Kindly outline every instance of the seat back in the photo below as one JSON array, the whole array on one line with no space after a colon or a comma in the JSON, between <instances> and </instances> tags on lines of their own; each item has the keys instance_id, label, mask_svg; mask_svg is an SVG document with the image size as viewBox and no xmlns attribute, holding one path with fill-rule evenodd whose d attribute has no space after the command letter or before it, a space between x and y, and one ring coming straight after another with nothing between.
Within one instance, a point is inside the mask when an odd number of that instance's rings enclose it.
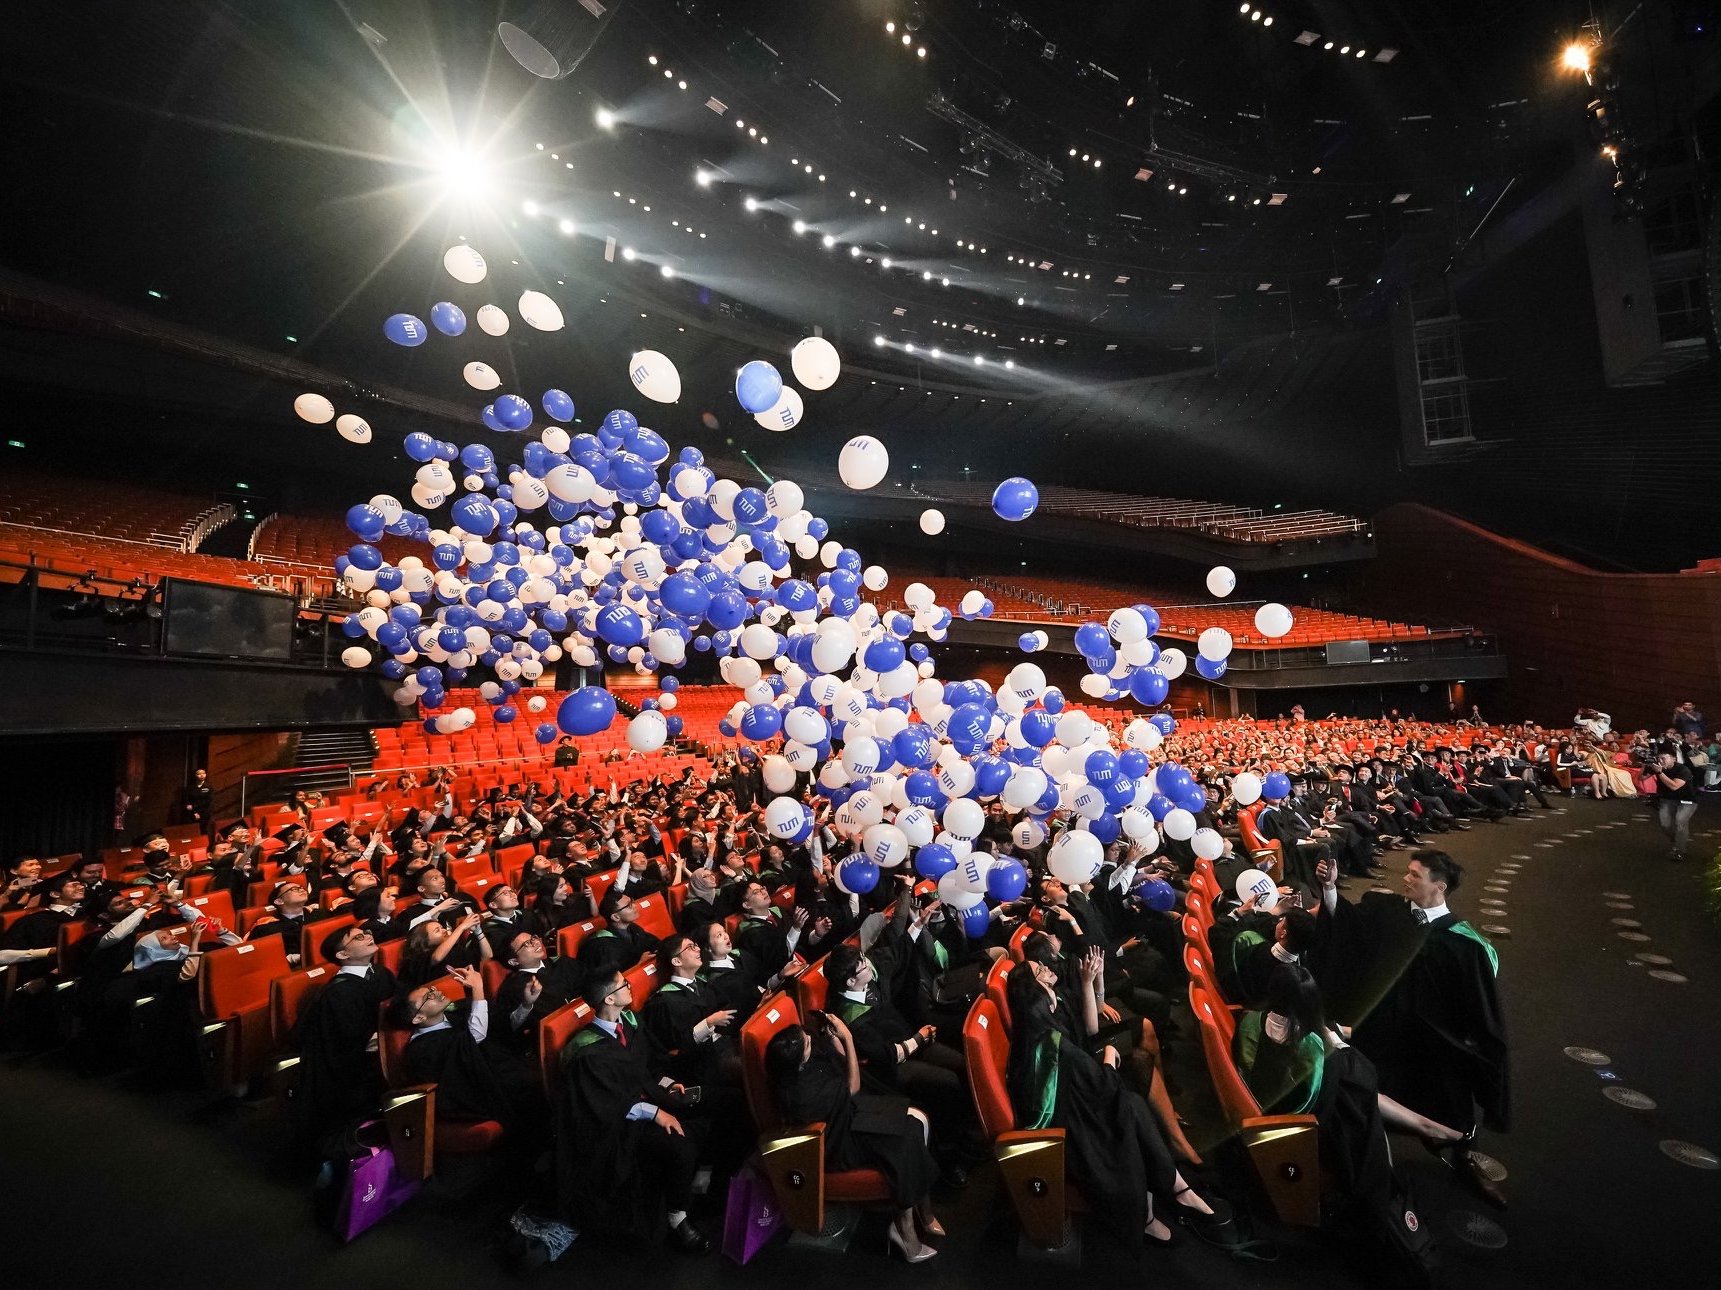
<instances>
[{"instance_id":1,"label":"seat back","mask_svg":"<svg viewBox=\"0 0 1721 1290\"><path fill-rule=\"evenodd\" d=\"M1022 961L1026 939L1038 928L1026 921L1011 934L1009 942L1009 950L1011 958L1018 962Z\"/></svg>"},{"instance_id":2,"label":"seat back","mask_svg":"<svg viewBox=\"0 0 1721 1290\"><path fill-rule=\"evenodd\" d=\"M1191 981L1209 992L1215 1000L1222 999L1223 993L1219 988L1208 956L1201 947L1192 942L1186 942L1184 949L1184 964Z\"/></svg>"},{"instance_id":3,"label":"seat back","mask_svg":"<svg viewBox=\"0 0 1721 1290\"><path fill-rule=\"evenodd\" d=\"M963 1037L971 1090L982 1129L988 1138L994 1139L1016 1127L1014 1109L1010 1100L1007 1083L1009 1040L1000 1010L990 997L983 995L971 1006L963 1027Z\"/></svg>"},{"instance_id":4,"label":"seat back","mask_svg":"<svg viewBox=\"0 0 1721 1290\"><path fill-rule=\"evenodd\" d=\"M233 929L235 924L235 910L231 894L226 889L188 897L184 903L194 909L201 915L218 922L228 929Z\"/></svg>"},{"instance_id":5,"label":"seat back","mask_svg":"<svg viewBox=\"0 0 1721 1290\"><path fill-rule=\"evenodd\" d=\"M521 843L502 847L495 854L494 872L506 873L516 866L522 868L536 855L536 848L530 843Z\"/></svg>"},{"instance_id":6,"label":"seat back","mask_svg":"<svg viewBox=\"0 0 1721 1290\"><path fill-rule=\"evenodd\" d=\"M216 948L206 951L199 976L201 1008L205 1017L212 1020L223 1019L268 1006L270 996L270 981L289 972L284 943L280 937L267 937L260 941Z\"/></svg>"},{"instance_id":7,"label":"seat back","mask_svg":"<svg viewBox=\"0 0 1721 1290\"><path fill-rule=\"evenodd\" d=\"M777 1033L801 1022L801 1015L793 999L787 992L780 991L765 998L740 1031L743 1086L756 1127L764 1134L782 1128L781 1116L770 1087L764 1060L766 1047Z\"/></svg>"},{"instance_id":8,"label":"seat back","mask_svg":"<svg viewBox=\"0 0 1721 1290\"><path fill-rule=\"evenodd\" d=\"M492 877L496 874L488 855L450 860L447 867L447 876L450 882L468 895L475 894L467 889L475 880Z\"/></svg>"},{"instance_id":9,"label":"seat back","mask_svg":"<svg viewBox=\"0 0 1721 1290\"><path fill-rule=\"evenodd\" d=\"M606 926L605 919L592 918L568 925L558 932L556 940L556 950L558 957L571 958L575 956L582 941L589 935Z\"/></svg>"},{"instance_id":10,"label":"seat back","mask_svg":"<svg viewBox=\"0 0 1721 1290\"><path fill-rule=\"evenodd\" d=\"M324 965L328 962L321 956L321 945L324 938L333 932L356 926L358 921L351 914L320 919L307 925L301 937L301 967L312 967Z\"/></svg>"},{"instance_id":11,"label":"seat back","mask_svg":"<svg viewBox=\"0 0 1721 1290\"><path fill-rule=\"evenodd\" d=\"M1197 857L1189 886L1200 890L1207 898L1210 904L1217 903L1220 895L1220 887L1211 861L1203 857Z\"/></svg>"},{"instance_id":12,"label":"seat back","mask_svg":"<svg viewBox=\"0 0 1721 1290\"><path fill-rule=\"evenodd\" d=\"M616 875L613 869L592 874L585 879L585 887L589 896L592 915L597 915L603 898L614 882Z\"/></svg>"},{"instance_id":13,"label":"seat back","mask_svg":"<svg viewBox=\"0 0 1721 1290\"><path fill-rule=\"evenodd\" d=\"M624 974L630 987L634 1011L642 1010L659 984L658 969L655 957L647 957L645 960L626 970Z\"/></svg>"},{"instance_id":14,"label":"seat back","mask_svg":"<svg viewBox=\"0 0 1721 1290\"><path fill-rule=\"evenodd\" d=\"M1216 1096L1228 1120L1236 1126L1246 1118L1262 1115L1261 1107L1239 1074L1232 1055L1230 1033L1235 1029L1224 1006L1203 986L1192 983L1190 987L1190 1004L1201 1033L1203 1049Z\"/></svg>"},{"instance_id":15,"label":"seat back","mask_svg":"<svg viewBox=\"0 0 1721 1290\"><path fill-rule=\"evenodd\" d=\"M661 940L674 935L676 930L674 921L666 894L659 892L636 900L634 904L638 912L638 927Z\"/></svg>"},{"instance_id":16,"label":"seat back","mask_svg":"<svg viewBox=\"0 0 1721 1290\"><path fill-rule=\"evenodd\" d=\"M1192 915L1186 913L1181 921L1186 942L1198 946L1211 962L1212 957L1206 927Z\"/></svg>"},{"instance_id":17,"label":"seat back","mask_svg":"<svg viewBox=\"0 0 1721 1290\"><path fill-rule=\"evenodd\" d=\"M595 1014L589 1005L583 1001L574 1001L554 1011L541 1020L538 1030L538 1054L540 1079L547 1095L552 1095L559 1075L562 1051L575 1035L589 1023Z\"/></svg>"},{"instance_id":18,"label":"seat back","mask_svg":"<svg viewBox=\"0 0 1721 1290\"><path fill-rule=\"evenodd\" d=\"M825 973L827 957L822 957L795 977L790 984L800 1015L804 1016L824 1009L828 996L828 979Z\"/></svg>"},{"instance_id":19,"label":"seat back","mask_svg":"<svg viewBox=\"0 0 1721 1290\"><path fill-rule=\"evenodd\" d=\"M313 998L333 979L335 971L332 967L320 966L273 979L270 983L270 1005L271 1031L275 1047L284 1050L288 1048L300 1016Z\"/></svg>"},{"instance_id":20,"label":"seat back","mask_svg":"<svg viewBox=\"0 0 1721 1290\"><path fill-rule=\"evenodd\" d=\"M1204 894L1192 886L1186 893L1185 907L1188 914L1194 917L1202 927L1211 926L1213 919L1211 904Z\"/></svg>"},{"instance_id":21,"label":"seat back","mask_svg":"<svg viewBox=\"0 0 1721 1290\"><path fill-rule=\"evenodd\" d=\"M1007 993L1008 975L1014 965L1013 960L1002 958L993 963L988 971L985 982L985 994L992 1002L997 1012L1005 1034L1009 1035L1011 1027Z\"/></svg>"}]
</instances>

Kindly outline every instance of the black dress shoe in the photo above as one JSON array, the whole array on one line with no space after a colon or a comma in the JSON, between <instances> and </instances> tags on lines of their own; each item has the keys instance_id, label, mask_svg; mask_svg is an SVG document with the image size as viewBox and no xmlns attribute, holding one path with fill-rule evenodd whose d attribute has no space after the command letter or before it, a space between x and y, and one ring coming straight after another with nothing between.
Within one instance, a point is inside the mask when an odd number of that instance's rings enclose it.
<instances>
[{"instance_id":1,"label":"black dress shoe","mask_svg":"<svg viewBox=\"0 0 1721 1290\"><path fill-rule=\"evenodd\" d=\"M953 1189L961 1189L966 1187L969 1180L967 1170L960 1163L949 1162L942 1165L940 1171L942 1181L949 1187Z\"/></svg>"},{"instance_id":2,"label":"black dress shoe","mask_svg":"<svg viewBox=\"0 0 1721 1290\"><path fill-rule=\"evenodd\" d=\"M681 1222L671 1227L668 1233L669 1243L678 1251L689 1254L708 1254L712 1248L712 1241L701 1232L688 1220L684 1218Z\"/></svg>"}]
</instances>

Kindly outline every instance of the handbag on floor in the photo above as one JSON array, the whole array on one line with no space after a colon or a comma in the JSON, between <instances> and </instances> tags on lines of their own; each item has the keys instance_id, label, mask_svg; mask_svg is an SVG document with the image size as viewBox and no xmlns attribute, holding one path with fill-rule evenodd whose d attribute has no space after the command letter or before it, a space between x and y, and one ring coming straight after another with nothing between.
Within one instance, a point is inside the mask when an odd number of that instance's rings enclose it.
<instances>
[{"instance_id":1,"label":"handbag on floor","mask_svg":"<svg viewBox=\"0 0 1721 1290\"><path fill-rule=\"evenodd\" d=\"M361 1154L347 1162L345 1186L335 1218L335 1232L348 1243L399 1208L418 1193L422 1185L419 1179L405 1179L400 1176L392 1150L388 1147L360 1145Z\"/></svg>"},{"instance_id":2,"label":"handbag on floor","mask_svg":"<svg viewBox=\"0 0 1721 1290\"><path fill-rule=\"evenodd\" d=\"M727 1191L722 1253L737 1264L746 1264L784 1228L784 1221L770 1184L753 1163L748 1162L732 1177Z\"/></svg>"}]
</instances>

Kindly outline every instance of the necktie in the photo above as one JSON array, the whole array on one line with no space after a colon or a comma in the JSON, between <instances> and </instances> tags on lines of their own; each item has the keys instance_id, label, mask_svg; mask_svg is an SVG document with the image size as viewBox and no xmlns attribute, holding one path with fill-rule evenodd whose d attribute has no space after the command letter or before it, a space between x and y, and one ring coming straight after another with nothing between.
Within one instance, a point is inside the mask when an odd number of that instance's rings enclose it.
<instances>
[{"instance_id":1,"label":"necktie","mask_svg":"<svg viewBox=\"0 0 1721 1290\"><path fill-rule=\"evenodd\" d=\"M1425 925L1429 922L1427 912L1420 907L1412 906L1412 911L1415 921L1420 925Z\"/></svg>"},{"instance_id":2,"label":"necktie","mask_svg":"<svg viewBox=\"0 0 1721 1290\"><path fill-rule=\"evenodd\" d=\"M630 1045L627 1037L627 1029L625 1024L618 1022L617 1027L617 1040L624 1049Z\"/></svg>"}]
</instances>

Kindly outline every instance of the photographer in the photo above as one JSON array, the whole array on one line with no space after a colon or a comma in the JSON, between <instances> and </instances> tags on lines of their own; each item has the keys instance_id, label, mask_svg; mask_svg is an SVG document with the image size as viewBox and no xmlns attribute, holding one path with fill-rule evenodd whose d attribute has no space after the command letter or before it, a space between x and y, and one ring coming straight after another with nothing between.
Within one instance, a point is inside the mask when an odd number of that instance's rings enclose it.
<instances>
[{"instance_id":1,"label":"photographer","mask_svg":"<svg viewBox=\"0 0 1721 1290\"><path fill-rule=\"evenodd\" d=\"M1697 771L1685 758L1682 747L1660 752L1657 756L1655 773L1658 823L1673 844L1668 859L1675 861L1683 860L1690 840L1690 822L1698 804Z\"/></svg>"}]
</instances>

